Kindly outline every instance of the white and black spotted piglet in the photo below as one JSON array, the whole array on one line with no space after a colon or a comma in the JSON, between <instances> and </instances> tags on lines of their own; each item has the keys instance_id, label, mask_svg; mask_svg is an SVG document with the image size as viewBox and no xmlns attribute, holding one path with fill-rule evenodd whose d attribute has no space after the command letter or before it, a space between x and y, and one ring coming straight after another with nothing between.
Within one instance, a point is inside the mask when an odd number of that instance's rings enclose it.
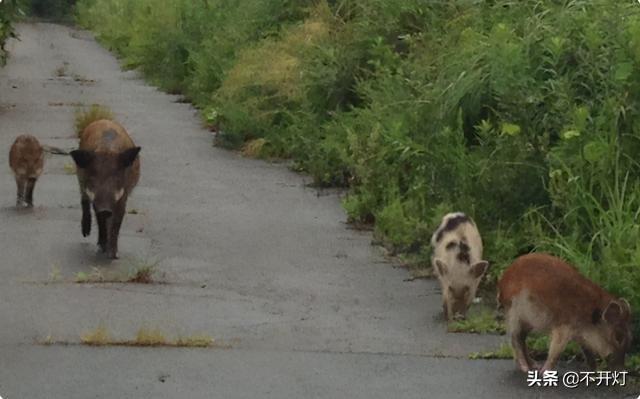
<instances>
[{"instance_id":1,"label":"white and black spotted piglet","mask_svg":"<svg viewBox=\"0 0 640 399\"><path fill-rule=\"evenodd\" d=\"M462 212L445 214L440 225L434 233L431 240L433 251L432 263L434 272L440 282L442 291L444 316L447 320L464 318L468 309L476 295L477 289L482 277L488 269L489 263L482 259L483 246L479 231L472 219Z\"/></svg>"}]
</instances>

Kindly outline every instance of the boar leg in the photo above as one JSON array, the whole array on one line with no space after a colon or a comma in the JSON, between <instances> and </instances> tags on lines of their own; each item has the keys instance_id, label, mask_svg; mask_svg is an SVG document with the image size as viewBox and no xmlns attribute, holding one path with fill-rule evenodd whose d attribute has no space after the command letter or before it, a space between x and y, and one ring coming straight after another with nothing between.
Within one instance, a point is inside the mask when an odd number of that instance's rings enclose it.
<instances>
[{"instance_id":1,"label":"boar leg","mask_svg":"<svg viewBox=\"0 0 640 399\"><path fill-rule=\"evenodd\" d=\"M82 220L81 225L83 237L89 236L91 231L91 204L89 199L83 192L81 201L82 209Z\"/></svg>"},{"instance_id":2,"label":"boar leg","mask_svg":"<svg viewBox=\"0 0 640 399\"><path fill-rule=\"evenodd\" d=\"M25 180L21 178L17 177L16 178L17 192L16 207L19 207L24 206L25 201L24 197L25 189Z\"/></svg>"},{"instance_id":3,"label":"boar leg","mask_svg":"<svg viewBox=\"0 0 640 399\"><path fill-rule=\"evenodd\" d=\"M565 328L556 328L551 331L551 337L549 346L549 350L547 359L543 367L542 366L541 372L552 370L554 370L557 361L559 357L562 353L564 349L571 339L571 333Z\"/></svg>"},{"instance_id":4,"label":"boar leg","mask_svg":"<svg viewBox=\"0 0 640 399\"><path fill-rule=\"evenodd\" d=\"M25 193L26 191L25 198L28 207L33 207L33 193L36 181L36 179L28 179L26 183Z\"/></svg>"},{"instance_id":5,"label":"boar leg","mask_svg":"<svg viewBox=\"0 0 640 399\"><path fill-rule=\"evenodd\" d=\"M118 240L119 232L123 218L125 213L126 203L126 198L122 198L119 202L117 202L113 213L111 223L109 227L108 250L108 254L111 259L117 259L118 245Z\"/></svg>"},{"instance_id":6,"label":"boar leg","mask_svg":"<svg viewBox=\"0 0 640 399\"><path fill-rule=\"evenodd\" d=\"M587 364L590 370L595 371L597 366L596 358L594 353L584 345L580 345Z\"/></svg>"},{"instance_id":7,"label":"boar leg","mask_svg":"<svg viewBox=\"0 0 640 399\"><path fill-rule=\"evenodd\" d=\"M108 217L103 214L99 214L96 210L94 205L94 210L96 214L96 218L98 226L98 245L100 249L103 253L106 252L107 239L108 223Z\"/></svg>"}]
</instances>

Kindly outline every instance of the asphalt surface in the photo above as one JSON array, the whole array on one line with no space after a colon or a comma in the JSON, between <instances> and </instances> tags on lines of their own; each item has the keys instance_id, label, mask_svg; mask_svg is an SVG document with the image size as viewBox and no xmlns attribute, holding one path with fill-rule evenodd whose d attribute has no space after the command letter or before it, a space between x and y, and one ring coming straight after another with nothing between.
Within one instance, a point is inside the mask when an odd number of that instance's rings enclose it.
<instances>
[{"instance_id":1,"label":"asphalt surface","mask_svg":"<svg viewBox=\"0 0 640 399\"><path fill-rule=\"evenodd\" d=\"M10 42L11 59L0 71L0 149L0 164L7 165L0 178L0 247L2 251L0 290L0 397L5 398L448 398L625 397L613 388L584 388L573 390L527 387L526 377L516 371L512 360L468 360L471 352L494 350L506 337L447 333L439 315L441 308L437 283L426 280L406 281L407 272L388 263L377 248L371 245L371 235L348 228L338 194L318 194L304 177L290 172L285 166L242 158L238 154L213 147L211 134L201 126L193 108L143 82L134 72L122 72L116 58L97 44L89 33L51 24L19 24L20 41ZM35 209L15 210L15 185L8 166L8 149L17 134L32 133L45 145L66 149L74 148L73 115L78 104L108 105L141 148L141 181L130 199L120 238L120 259L112 262L97 252L95 224L91 237L83 238L80 229L80 198L70 156L49 155L34 194ZM81 336L101 326L115 340L132 340L141 328L160 330L169 340L204 333L216 339L214 348L131 347L123 346L97 347L81 345ZM84 276L122 276L146 264L156 264L155 284L109 283L78 283Z\"/></svg>"}]
</instances>

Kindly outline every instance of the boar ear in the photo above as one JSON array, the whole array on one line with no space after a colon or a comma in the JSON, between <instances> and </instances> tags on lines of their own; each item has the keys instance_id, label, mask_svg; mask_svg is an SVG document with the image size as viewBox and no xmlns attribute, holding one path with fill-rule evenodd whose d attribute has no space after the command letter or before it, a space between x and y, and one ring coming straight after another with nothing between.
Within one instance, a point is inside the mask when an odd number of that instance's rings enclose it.
<instances>
[{"instance_id":1,"label":"boar ear","mask_svg":"<svg viewBox=\"0 0 640 399\"><path fill-rule=\"evenodd\" d=\"M483 260L473 264L470 268L470 273L473 277L477 278L481 278L487 270L489 265L488 261Z\"/></svg>"},{"instance_id":2,"label":"boar ear","mask_svg":"<svg viewBox=\"0 0 640 399\"><path fill-rule=\"evenodd\" d=\"M130 166L135 160L139 153L141 149L141 147L135 147L127 149L119 154L119 161L120 165L122 168L126 168Z\"/></svg>"},{"instance_id":3,"label":"boar ear","mask_svg":"<svg viewBox=\"0 0 640 399\"><path fill-rule=\"evenodd\" d=\"M437 272L439 276L444 276L447 274L448 270L447 264L439 258L435 258L433 262Z\"/></svg>"},{"instance_id":4,"label":"boar ear","mask_svg":"<svg viewBox=\"0 0 640 399\"><path fill-rule=\"evenodd\" d=\"M627 315L631 314L631 307L629 302L624 298L619 298L620 302L623 308L624 309L625 309Z\"/></svg>"},{"instance_id":5,"label":"boar ear","mask_svg":"<svg viewBox=\"0 0 640 399\"><path fill-rule=\"evenodd\" d=\"M92 151L80 150L74 150L70 152L70 154L74 161L79 168L87 168L94 158L94 154Z\"/></svg>"},{"instance_id":6,"label":"boar ear","mask_svg":"<svg viewBox=\"0 0 640 399\"><path fill-rule=\"evenodd\" d=\"M616 301L611 301L608 305L603 314L602 317L606 322L614 324L620 321L623 317L623 309L621 305Z\"/></svg>"}]
</instances>

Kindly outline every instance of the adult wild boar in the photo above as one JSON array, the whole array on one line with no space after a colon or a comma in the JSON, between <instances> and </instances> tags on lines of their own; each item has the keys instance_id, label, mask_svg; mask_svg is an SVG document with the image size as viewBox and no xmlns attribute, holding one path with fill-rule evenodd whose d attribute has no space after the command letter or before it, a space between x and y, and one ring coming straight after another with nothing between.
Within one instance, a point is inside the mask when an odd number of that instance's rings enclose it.
<instances>
[{"instance_id":1,"label":"adult wild boar","mask_svg":"<svg viewBox=\"0 0 640 399\"><path fill-rule=\"evenodd\" d=\"M595 353L608 361L609 368L619 369L624 365L625 354L629 350L632 337L630 327L631 310L628 301L616 298L582 275L572 266L557 257L540 253L534 253L518 257L505 271L498 284L498 302L505 312L505 318L512 345L517 366L524 372L538 368L527 353L526 338L530 332L550 332L550 341L547 359L541 370L553 370L560 355L568 343L573 340L580 344L590 369L596 369Z\"/></svg>"},{"instance_id":2,"label":"adult wild boar","mask_svg":"<svg viewBox=\"0 0 640 399\"><path fill-rule=\"evenodd\" d=\"M124 128L116 122L108 120L98 120L88 125L80 135L79 149L70 153L77 166L77 174L81 193L82 215L82 233L85 237L90 234L91 226L91 204L95 212L98 226L98 244L102 251L107 253L110 258L116 259L118 250L118 235L125 212L127 199L138 181L140 174L140 161L138 155L141 148L136 146Z\"/></svg>"},{"instance_id":3,"label":"adult wild boar","mask_svg":"<svg viewBox=\"0 0 640 399\"><path fill-rule=\"evenodd\" d=\"M464 318L468 309L476 295L478 286L489 265L488 261L482 260L483 245L478 229L472 219L462 212L445 214L440 225L433 235L431 241L433 252L432 262L434 273L440 282L442 293L444 317L448 320Z\"/></svg>"},{"instance_id":4,"label":"adult wild boar","mask_svg":"<svg viewBox=\"0 0 640 399\"><path fill-rule=\"evenodd\" d=\"M38 140L33 136L25 134L17 137L11 147L9 157L9 164L14 174L17 186L17 196L16 207L24 207L33 207L33 193L36 181L42 173L44 164L44 151Z\"/></svg>"}]
</instances>

